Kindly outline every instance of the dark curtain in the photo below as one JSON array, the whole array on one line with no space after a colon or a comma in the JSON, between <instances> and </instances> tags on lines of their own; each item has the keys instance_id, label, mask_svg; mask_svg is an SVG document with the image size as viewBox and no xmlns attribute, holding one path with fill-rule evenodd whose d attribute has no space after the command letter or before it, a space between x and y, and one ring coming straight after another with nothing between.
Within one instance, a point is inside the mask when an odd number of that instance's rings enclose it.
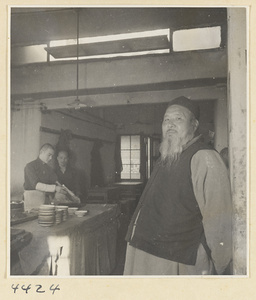
<instances>
[{"instance_id":1,"label":"dark curtain","mask_svg":"<svg viewBox=\"0 0 256 300\"><path fill-rule=\"evenodd\" d=\"M103 145L101 141L98 140L94 142L93 148L91 152L91 185L92 187L99 186L104 186L104 173L101 156L100 153L100 149Z\"/></svg>"}]
</instances>

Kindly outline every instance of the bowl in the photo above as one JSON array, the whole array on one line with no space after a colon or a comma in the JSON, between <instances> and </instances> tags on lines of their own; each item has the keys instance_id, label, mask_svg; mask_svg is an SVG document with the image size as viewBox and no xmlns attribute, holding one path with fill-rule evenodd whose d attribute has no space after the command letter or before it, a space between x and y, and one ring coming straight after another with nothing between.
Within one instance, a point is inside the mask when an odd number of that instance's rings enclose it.
<instances>
[{"instance_id":1,"label":"bowl","mask_svg":"<svg viewBox=\"0 0 256 300\"><path fill-rule=\"evenodd\" d=\"M75 215L78 217L82 217L86 215L88 212L88 210L77 210L76 212L75 210Z\"/></svg>"},{"instance_id":2,"label":"bowl","mask_svg":"<svg viewBox=\"0 0 256 300\"><path fill-rule=\"evenodd\" d=\"M78 207L69 207L68 209L68 213L71 215L75 214L75 213L78 209Z\"/></svg>"}]
</instances>

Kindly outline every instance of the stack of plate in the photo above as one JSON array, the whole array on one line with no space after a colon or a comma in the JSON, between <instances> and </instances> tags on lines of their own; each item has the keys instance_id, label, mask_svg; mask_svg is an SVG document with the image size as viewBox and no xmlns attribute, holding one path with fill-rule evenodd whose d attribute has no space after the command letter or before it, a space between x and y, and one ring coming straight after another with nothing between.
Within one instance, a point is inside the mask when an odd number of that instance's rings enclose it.
<instances>
[{"instance_id":1,"label":"stack of plate","mask_svg":"<svg viewBox=\"0 0 256 300\"><path fill-rule=\"evenodd\" d=\"M53 205L42 205L39 207L38 218L38 223L42 226L52 226L55 222L55 206Z\"/></svg>"},{"instance_id":2,"label":"stack of plate","mask_svg":"<svg viewBox=\"0 0 256 300\"><path fill-rule=\"evenodd\" d=\"M62 222L63 218L63 210L56 210L55 217L55 224L60 224Z\"/></svg>"},{"instance_id":3,"label":"stack of plate","mask_svg":"<svg viewBox=\"0 0 256 300\"><path fill-rule=\"evenodd\" d=\"M68 206L56 206L56 212L60 210L64 211L63 212L63 215L62 220L65 221L67 220L68 216Z\"/></svg>"}]
</instances>

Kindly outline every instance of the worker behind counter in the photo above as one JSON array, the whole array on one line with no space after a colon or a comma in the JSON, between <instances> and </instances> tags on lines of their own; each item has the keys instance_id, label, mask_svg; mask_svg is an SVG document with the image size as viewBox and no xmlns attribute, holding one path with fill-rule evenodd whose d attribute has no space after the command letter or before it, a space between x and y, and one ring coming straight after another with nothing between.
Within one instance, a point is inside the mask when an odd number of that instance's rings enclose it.
<instances>
[{"instance_id":1,"label":"worker behind counter","mask_svg":"<svg viewBox=\"0 0 256 300\"><path fill-rule=\"evenodd\" d=\"M67 150L60 150L57 154L57 165L55 171L58 178L58 182L60 186L64 187L67 192L66 196L60 193L56 193L55 198L56 202L66 203L72 202L76 203L80 203L81 192L80 187L79 178L77 170L70 165L70 156Z\"/></svg>"},{"instance_id":2,"label":"worker behind counter","mask_svg":"<svg viewBox=\"0 0 256 300\"><path fill-rule=\"evenodd\" d=\"M63 187L57 185L58 178L52 167L51 168L48 164L51 160L54 154L54 147L50 144L46 142L41 148L37 159L28 163L25 167L24 172L24 210L29 211L34 208L38 208L41 204L50 204L55 195L56 192L64 195L67 193Z\"/></svg>"}]
</instances>

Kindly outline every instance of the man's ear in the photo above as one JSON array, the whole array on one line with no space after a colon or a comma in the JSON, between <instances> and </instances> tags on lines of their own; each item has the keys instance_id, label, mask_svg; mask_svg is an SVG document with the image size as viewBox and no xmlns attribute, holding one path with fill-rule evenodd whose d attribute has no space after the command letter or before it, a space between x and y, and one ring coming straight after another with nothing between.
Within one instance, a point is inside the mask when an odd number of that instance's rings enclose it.
<instances>
[{"instance_id":1,"label":"man's ear","mask_svg":"<svg viewBox=\"0 0 256 300\"><path fill-rule=\"evenodd\" d=\"M194 119L193 124L194 128L194 132L196 132L199 126L199 121L196 119Z\"/></svg>"}]
</instances>

